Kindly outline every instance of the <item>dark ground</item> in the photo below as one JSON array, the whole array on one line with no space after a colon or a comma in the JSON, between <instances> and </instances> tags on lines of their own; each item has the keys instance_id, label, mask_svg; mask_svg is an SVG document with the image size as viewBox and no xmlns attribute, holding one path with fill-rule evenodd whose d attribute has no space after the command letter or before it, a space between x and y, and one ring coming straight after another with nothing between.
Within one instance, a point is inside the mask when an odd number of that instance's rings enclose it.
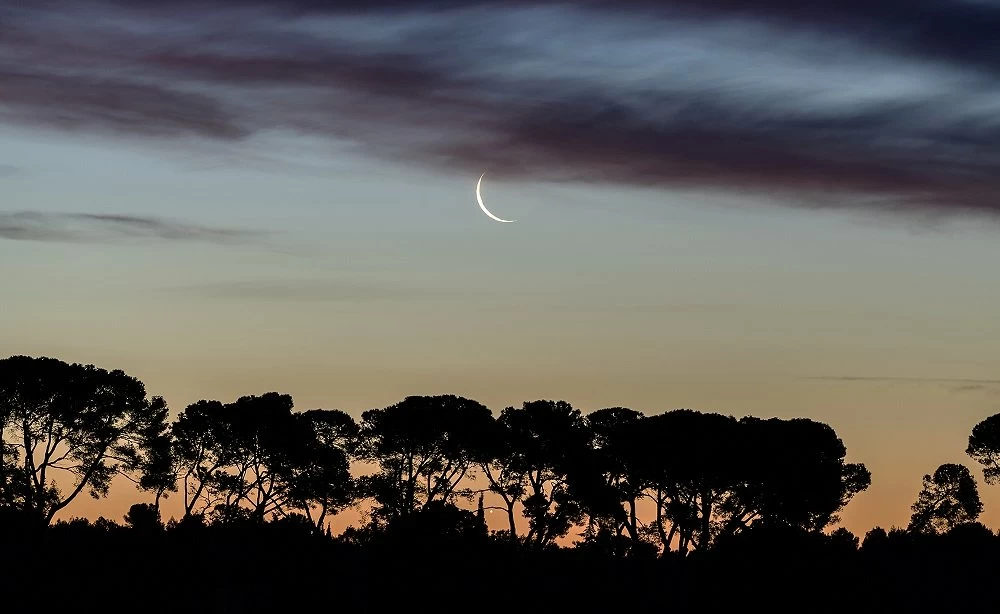
<instances>
[{"instance_id":1,"label":"dark ground","mask_svg":"<svg viewBox=\"0 0 1000 614\"><path fill-rule=\"evenodd\" d=\"M943 536L911 536L900 532L868 540L861 548L801 534L749 536L705 555L684 558L614 557L596 550L565 549L531 552L489 539L445 542L411 537L404 542L382 539L359 546L304 533L297 527L215 527L142 533L133 529L63 525L30 540L21 533L6 538L2 551L2 602L9 607L36 611L265 612L330 611L369 612L691 612L785 611L790 612L917 612L1000 611L996 580L1000 575L1000 540L987 532L970 530Z\"/></svg>"}]
</instances>

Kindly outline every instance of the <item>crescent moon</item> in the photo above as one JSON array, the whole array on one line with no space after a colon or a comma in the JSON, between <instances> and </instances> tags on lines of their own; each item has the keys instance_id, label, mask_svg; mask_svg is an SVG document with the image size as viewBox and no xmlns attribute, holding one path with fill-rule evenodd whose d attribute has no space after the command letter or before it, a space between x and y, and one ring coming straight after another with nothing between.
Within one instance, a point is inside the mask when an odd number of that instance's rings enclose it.
<instances>
[{"instance_id":1,"label":"crescent moon","mask_svg":"<svg viewBox=\"0 0 1000 614\"><path fill-rule=\"evenodd\" d=\"M478 203L483 212L492 219L498 222L507 223L512 223L517 220L507 220L497 217L488 210L483 201L481 194L481 186L482 180L486 173L484 172L481 176L477 184L476 193Z\"/></svg>"}]
</instances>

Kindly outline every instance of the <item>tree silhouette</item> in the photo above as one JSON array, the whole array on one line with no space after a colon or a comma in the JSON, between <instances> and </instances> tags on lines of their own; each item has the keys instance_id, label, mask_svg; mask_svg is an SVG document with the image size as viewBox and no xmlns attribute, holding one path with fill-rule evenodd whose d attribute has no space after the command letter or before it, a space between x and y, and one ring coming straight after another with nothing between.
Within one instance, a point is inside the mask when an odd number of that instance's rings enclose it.
<instances>
[{"instance_id":1,"label":"tree silhouette","mask_svg":"<svg viewBox=\"0 0 1000 614\"><path fill-rule=\"evenodd\" d=\"M515 435L508 420L502 416L494 422L482 442L484 455L478 462L478 469L486 479L488 490L499 496L503 503L508 523L507 536L509 540L516 543L519 539L516 524L516 507L527 495L527 467L523 460L523 456L515 441Z\"/></svg>"},{"instance_id":2,"label":"tree silhouette","mask_svg":"<svg viewBox=\"0 0 1000 614\"><path fill-rule=\"evenodd\" d=\"M82 492L87 491L96 498L107 495L113 476L124 475L138 482L149 463L150 443L162 437L166 429L167 406L160 397L148 399L142 383L120 371L107 371L91 365L70 364L54 359L16 356L0 361L0 416L4 445L2 453L2 505L19 509L45 525Z\"/></svg>"},{"instance_id":3,"label":"tree silhouette","mask_svg":"<svg viewBox=\"0 0 1000 614\"><path fill-rule=\"evenodd\" d=\"M787 573L801 582L810 568L821 578L853 560L865 565L897 564L918 549L991 557L996 539L975 520L982 508L972 476L962 465L944 465L926 479L908 531L870 531L859 550L857 538L843 527L825 534L851 499L872 482L864 465L846 462L847 449L830 426L807 419L741 418L684 409L651 416L617 406L584 415L565 401L539 400L504 409L496 419L484 404L454 395L408 397L389 407L364 412L360 423L338 410L294 411L292 397L272 392L227 403L205 400L189 405L168 428L163 400L148 400L141 384L123 374L46 359L13 358L0 362L0 423L3 429L0 469L0 528L4 537L17 533L17 514L33 514L39 527L58 506L70 502L51 479L60 470L75 478L73 489L104 495L112 475L125 474L155 499L131 506L122 526L107 520L58 522L40 536L82 553L105 547L108 560L154 562L158 557L185 564L190 575L222 587L230 567L207 564L195 570L191 547L206 548L205 561L246 557L282 562L268 578L267 591L284 573L299 587L322 584L323 573L355 574L350 582L364 584L372 570L410 567L415 554L421 562L405 591L442 591L447 583L454 599L467 599L497 588L486 579L517 568L552 588L586 576L585 586L561 597L585 609L596 591L617 592L618 605L642 611L660 603L657 595L613 588L669 583L678 609L703 599L716 574L740 595L769 573ZM374 502L370 523L333 538L329 519L350 505ZM969 453L991 468L1000 457L991 440L990 418L973 430ZM509 529L489 536L485 520L489 498L502 500ZM183 493L183 516L163 524L159 500L178 489ZM368 463L375 473L352 478L351 460ZM577 529L585 539L575 548L564 548L560 541ZM290 570L294 563L318 569L310 582ZM359 609L378 593L358 587ZM663 558L653 567L643 560L661 549ZM528 521L518 535L518 512ZM718 605L740 605L719 595ZM33 546L8 558L19 561ZM857 583L848 573L836 581Z\"/></svg>"},{"instance_id":4,"label":"tree silhouette","mask_svg":"<svg viewBox=\"0 0 1000 614\"><path fill-rule=\"evenodd\" d=\"M677 410L643 419L634 431L635 447L627 461L636 478L650 486L650 497L656 506L655 529L662 547L668 551L675 542L679 552L710 547L722 524L718 515L725 500L739 482L739 472L744 459L736 452L742 448L737 431L739 425L734 418L688 410ZM655 448L656 454L648 453Z\"/></svg>"},{"instance_id":5,"label":"tree silhouette","mask_svg":"<svg viewBox=\"0 0 1000 614\"><path fill-rule=\"evenodd\" d=\"M579 501L572 496L569 490L569 476L585 456L590 445L591 435L581 412L564 401L539 400L524 403L521 408L508 407L500 414L499 421L509 432L510 452L504 460L510 476L519 476L523 481L523 515L529 520L529 530L524 539L536 548L544 548L555 540L566 535L572 527L582 521L584 513Z\"/></svg>"},{"instance_id":6,"label":"tree silhouette","mask_svg":"<svg viewBox=\"0 0 1000 614\"><path fill-rule=\"evenodd\" d=\"M733 535L757 523L785 526L819 532L837 520L837 512L870 484L870 475L864 465L845 463L846 448L830 426L805 419L790 420L746 418L742 419L687 410L678 410L638 420L622 433L629 444L618 446L631 489L645 488L644 496L655 503L654 533L665 551L675 547L679 553L710 548L717 539Z\"/></svg>"},{"instance_id":7,"label":"tree silhouette","mask_svg":"<svg viewBox=\"0 0 1000 614\"><path fill-rule=\"evenodd\" d=\"M149 534L158 532L164 528L159 509L156 505L146 504L135 504L130 507L128 512L124 517L125 524L134 530Z\"/></svg>"},{"instance_id":8,"label":"tree silhouette","mask_svg":"<svg viewBox=\"0 0 1000 614\"><path fill-rule=\"evenodd\" d=\"M21 466L21 455L19 446L14 443L8 443L0 438L0 510L4 511L5 519L10 520L18 513L23 514L25 504L31 497L31 485L27 473ZM0 433L5 433L12 430L9 416L0 415ZM0 403L0 411L5 411L5 405Z\"/></svg>"},{"instance_id":9,"label":"tree silhouette","mask_svg":"<svg viewBox=\"0 0 1000 614\"><path fill-rule=\"evenodd\" d=\"M233 448L226 418L225 406L221 402L202 400L188 406L177 418L171 426L172 441L173 445L171 471L180 483L184 498L184 517L200 516L222 502L221 493L224 487L226 469L233 461L237 451Z\"/></svg>"},{"instance_id":10,"label":"tree silhouette","mask_svg":"<svg viewBox=\"0 0 1000 614\"><path fill-rule=\"evenodd\" d=\"M178 487L177 470L173 436L169 428L149 439L146 451L146 461L144 469L137 483L138 488L143 491L152 492L155 496L153 505L158 508L162 499L168 497L170 493L176 492Z\"/></svg>"},{"instance_id":11,"label":"tree silhouette","mask_svg":"<svg viewBox=\"0 0 1000 614\"><path fill-rule=\"evenodd\" d=\"M632 470L630 463L637 442L634 435L643 418L643 414L627 408L616 407L598 410L585 417L592 436L591 453L587 455L588 463L580 462L569 478L574 496L579 499L588 516L588 535L590 539L599 538L619 545L625 537L630 548L642 541L638 516L638 501L642 497L647 485L640 474Z\"/></svg>"},{"instance_id":12,"label":"tree silhouette","mask_svg":"<svg viewBox=\"0 0 1000 614\"><path fill-rule=\"evenodd\" d=\"M443 500L437 499L424 505L411 513L393 518L387 524L385 535L390 544L400 545L420 551L427 551L433 548L451 548L469 546L482 547L488 536L485 522L473 511L461 508Z\"/></svg>"},{"instance_id":13,"label":"tree silhouette","mask_svg":"<svg viewBox=\"0 0 1000 614\"><path fill-rule=\"evenodd\" d=\"M376 502L375 516L380 519L387 520L409 514L435 501L452 502L457 495L471 495L457 490L474 465L486 459L487 453L483 445L492 430L492 415L490 410L478 402L451 395L437 396L411 396L388 408L365 411L362 417L358 455L364 460L379 464L379 473L359 479L361 490Z\"/></svg>"},{"instance_id":14,"label":"tree silhouette","mask_svg":"<svg viewBox=\"0 0 1000 614\"><path fill-rule=\"evenodd\" d=\"M987 484L994 485L1000 482L1000 414L996 414L985 419L973 427L968 443L966 453L984 467L984 478Z\"/></svg>"},{"instance_id":15,"label":"tree silhouette","mask_svg":"<svg viewBox=\"0 0 1000 614\"><path fill-rule=\"evenodd\" d=\"M859 538L849 530L843 527L840 527L831 532L829 537L831 543L836 547L853 552L859 548L860 542Z\"/></svg>"},{"instance_id":16,"label":"tree silhouette","mask_svg":"<svg viewBox=\"0 0 1000 614\"><path fill-rule=\"evenodd\" d=\"M181 482L185 495L185 516L211 514L216 521L262 520L271 515L284 516L298 510L320 530L329 518L352 501L352 482L346 448L351 447L358 428L349 416L339 411L315 410L298 414L292 412L293 402L290 396L271 392L261 396L246 396L228 404L212 401L200 401L189 406L172 425L174 476Z\"/></svg>"},{"instance_id":17,"label":"tree silhouette","mask_svg":"<svg viewBox=\"0 0 1000 614\"><path fill-rule=\"evenodd\" d=\"M946 533L957 526L976 521L983 509L974 478L968 468L959 464L942 464L934 473L923 477L923 487L911 509L913 513L907 530L912 532L938 534Z\"/></svg>"},{"instance_id":18,"label":"tree silhouette","mask_svg":"<svg viewBox=\"0 0 1000 614\"><path fill-rule=\"evenodd\" d=\"M837 513L858 493L868 488L872 479L864 465L845 463L846 448L830 426L807 419L782 420L775 418L767 420L747 417L740 420L743 466L746 478L727 502L732 522L745 526L754 518L769 524L783 524L808 530L819 531L838 521Z\"/></svg>"},{"instance_id":19,"label":"tree silhouette","mask_svg":"<svg viewBox=\"0 0 1000 614\"><path fill-rule=\"evenodd\" d=\"M881 527L877 526L867 532L861 544L862 549L869 552L882 550L886 548L888 544L888 533Z\"/></svg>"},{"instance_id":20,"label":"tree silhouette","mask_svg":"<svg viewBox=\"0 0 1000 614\"><path fill-rule=\"evenodd\" d=\"M259 397L253 396L242 397L235 402L226 406L226 413L230 447L234 453L231 457L232 472L227 475L224 506L228 508L244 505L248 507L251 517L259 521L271 514L285 515L294 505L291 492L293 477L305 452L301 446L310 441L306 431L308 425L296 420L292 413L293 402L291 396L275 393L268 393Z\"/></svg>"},{"instance_id":21,"label":"tree silhouette","mask_svg":"<svg viewBox=\"0 0 1000 614\"><path fill-rule=\"evenodd\" d=\"M350 452L355 449L359 428L350 415L338 410L311 410L294 417L302 430L298 433L300 438L293 443L290 483L290 497L295 508L303 511L306 517L319 529L323 529L329 516L337 513L353 503L355 485L350 473Z\"/></svg>"}]
</instances>

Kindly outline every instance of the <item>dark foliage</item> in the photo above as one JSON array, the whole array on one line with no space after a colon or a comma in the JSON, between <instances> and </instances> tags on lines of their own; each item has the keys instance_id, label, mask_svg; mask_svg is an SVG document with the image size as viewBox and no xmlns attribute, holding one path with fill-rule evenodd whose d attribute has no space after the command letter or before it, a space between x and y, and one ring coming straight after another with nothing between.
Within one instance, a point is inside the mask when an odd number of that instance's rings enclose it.
<instances>
[{"instance_id":1,"label":"dark foliage","mask_svg":"<svg viewBox=\"0 0 1000 614\"><path fill-rule=\"evenodd\" d=\"M325 537L306 517L295 515L271 522L235 522L224 524L176 523L153 535L103 519L56 522L40 540L7 540L4 544L4 577L6 606L30 607L43 595L46 611L78 606L82 603L101 603L101 611L292 611L322 603L340 611L363 612L410 611L505 611L532 612L569 611L704 612L752 611L811 612L880 611L936 612L970 608L995 612L996 598L988 588L999 567L1000 541L981 525L962 525L941 536L895 531L867 537L859 549L853 536L837 533L830 535L788 527L758 527L719 541L714 549L688 556L614 558L589 548L537 550L488 537L473 513L440 503L403 518L389 530L363 540ZM59 566L46 574L37 570L57 551Z\"/></svg>"},{"instance_id":2,"label":"dark foliage","mask_svg":"<svg viewBox=\"0 0 1000 614\"><path fill-rule=\"evenodd\" d=\"M85 491L96 499L107 495L113 478L121 474L142 484L151 467L157 464L156 456L166 431L167 408L161 397L148 400L144 384L120 371L108 371L91 366L65 363L56 359L16 356L0 360L0 433L3 439L0 454L0 506L17 509L44 526Z\"/></svg>"},{"instance_id":3,"label":"dark foliage","mask_svg":"<svg viewBox=\"0 0 1000 614\"><path fill-rule=\"evenodd\" d=\"M976 521L983 509L974 478L968 468L959 464L943 464L934 473L923 477L923 487L912 507L913 512L908 529L915 532L928 533L946 533L961 525L967 525Z\"/></svg>"},{"instance_id":4,"label":"dark foliage","mask_svg":"<svg viewBox=\"0 0 1000 614\"><path fill-rule=\"evenodd\" d=\"M114 601L153 611L290 611L320 604L357 612L408 611L752 611L950 611L960 607L997 608L985 587L1000 568L1000 540L977 520L982 508L973 474L963 465L945 464L925 478L908 530L874 528L861 539L836 525L840 511L872 481L864 465L845 462L847 449L830 426L807 419L741 418L682 409L651 416L619 406L585 414L563 401L537 400L494 414L479 402L455 396L409 397L398 404L365 412L359 424L341 410L294 411L291 397L273 392L228 403L206 400L189 405L170 425L162 399L147 400L142 384L120 372L17 356L0 362L0 420L3 436L0 476L0 557L7 586L5 604L56 610L88 601L114 581ZM133 504L121 523L103 518L51 521L80 491L103 497L114 475L128 476L154 501ZM986 467L986 480L993 483L1000 458L996 415L973 428L968 453ZM348 506L368 506L367 522L332 537L329 519ZM164 522L159 502L179 491L183 514ZM489 532L486 510L505 513L507 530ZM69 486L55 485L50 472L63 470L71 479ZM370 468L351 476L352 460ZM119 609L101 596L103 610Z\"/></svg>"}]
</instances>

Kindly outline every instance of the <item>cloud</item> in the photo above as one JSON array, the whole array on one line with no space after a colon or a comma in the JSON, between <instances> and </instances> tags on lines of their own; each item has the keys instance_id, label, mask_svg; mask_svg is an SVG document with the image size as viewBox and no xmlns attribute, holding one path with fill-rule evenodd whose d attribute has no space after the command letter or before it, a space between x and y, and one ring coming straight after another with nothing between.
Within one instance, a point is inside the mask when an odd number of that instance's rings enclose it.
<instances>
[{"instance_id":1,"label":"cloud","mask_svg":"<svg viewBox=\"0 0 1000 614\"><path fill-rule=\"evenodd\" d=\"M974 392L988 391L991 389L991 385L982 384L963 384L954 386L951 390L955 393Z\"/></svg>"},{"instance_id":2,"label":"cloud","mask_svg":"<svg viewBox=\"0 0 1000 614\"><path fill-rule=\"evenodd\" d=\"M205 95L179 91L156 85L124 81L106 77L87 77L72 75L54 75L43 73L0 71L0 82L4 87L0 95L0 103L9 110L1 115L9 121L37 123L64 130L86 128L143 136L172 137L193 135L231 139L246 136L247 132L235 124L235 119L223 111L221 103Z\"/></svg>"},{"instance_id":3,"label":"cloud","mask_svg":"<svg viewBox=\"0 0 1000 614\"><path fill-rule=\"evenodd\" d=\"M18 167L10 165L0 164L0 178L13 176L19 174L22 170Z\"/></svg>"},{"instance_id":4,"label":"cloud","mask_svg":"<svg viewBox=\"0 0 1000 614\"><path fill-rule=\"evenodd\" d=\"M551 308L562 312L593 313L608 313L619 314L623 313L644 314L699 314L725 312L738 310L745 311L746 305L710 303L676 303L616 304L571 303L550 305Z\"/></svg>"},{"instance_id":5,"label":"cloud","mask_svg":"<svg viewBox=\"0 0 1000 614\"><path fill-rule=\"evenodd\" d=\"M313 280L261 280L216 282L171 289L170 291L217 299L237 300L349 302L391 301L410 301L417 299L453 298L457 291L408 285L404 283L317 279Z\"/></svg>"},{"instance_id":6,"label":"cloud","mask_svg":"<svg viewBox=\"0 0 1000 614\"><path fill-rule=\"evenodd\" d=\"M960 391L979 390L995 386L1000 386L1000 379L949 378L917 377L892 377L870 376L812 376L801 379L840 382L863 382L886 383L941 384L953 385L953 391Z\"/></svg>"},{"instance_id":7,"label":"cloud","mask_svg":"<svg viewBox=\"0 0 1000 614\"><path fill-rule=\"evenodd\" d=\"M942 387L952 394L966 394L975 393L993 396L1000 395L1000 379L952 378L918 377L852 376L814 376L801 378L806 380L848 383L865 383L924 386L929 385Z\"/></svg>"},{"instance_id":8,"label":"cloud","mask_svg":"<svg viewBox=\"0 0 1000 614\"><path fill-rule=\"evenodd\" d=\"M995 73L1000 69L1000 43L995 35L1000 28L1000 5L990 0L886 0L877 4L861 0L844 0L826 3L804 3L793 0L767 0L752 2L737 0L675 0L663 4L688 6L704 13L735 14L773 20L793 26L806 26L853 35L862 38L877 39L883 45L937 59L967 63Z\"/></svg>"},{"instance_id":9,"label":"cloud","mask_svg":"<svg viewBox=\"0 0 1000 614\"><path fill-rule=\"evenodd\" d=\"M46 213L26 211L0 213L0 239L30 241L77 243L101 243L142 240L190 241L226 244L242 242L257 237L260 233L242 230L215 228L151 217L124 215L77 213Z\"/></svg>"},{"instance_id":10,"label":"cloud","mask_svg":"<svg viewBox=\"0 0 1000 614\"><path fill-rule=\"evenodd\" d=\"M352 144L362 152L395 162L471 173L486 167L507 178L594 182L655 188L731 191L799 207L828 207L931 217L1000 214L1000 29L1000 5L994 2L911 1L803 3L790 0L636 0L576 2L340 2L318 0L98 1L44 1L0 12L0 20L11 25L0 36L0 120L153 138L196 137L222 143L238 143L252 135L272 131L296 132Z\"/></svg>"}]
</instances>

